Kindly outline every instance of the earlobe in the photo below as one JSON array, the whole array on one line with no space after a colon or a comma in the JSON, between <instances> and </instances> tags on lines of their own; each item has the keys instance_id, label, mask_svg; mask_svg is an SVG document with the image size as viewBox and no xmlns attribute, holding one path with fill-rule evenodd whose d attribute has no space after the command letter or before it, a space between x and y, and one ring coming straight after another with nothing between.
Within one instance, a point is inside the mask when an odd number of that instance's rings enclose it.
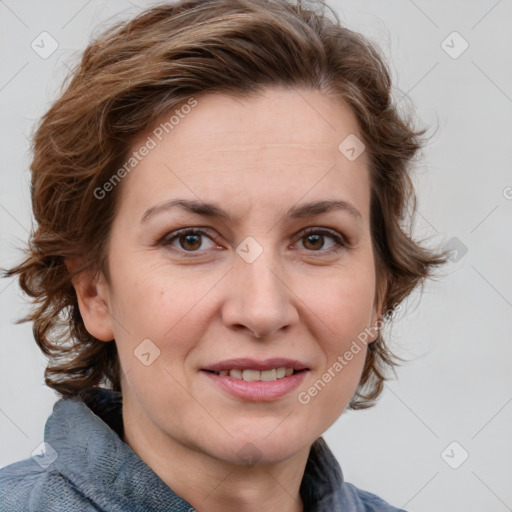
<instances>
[{"instance_id":1,"label":"earlobe","mask_svg":"<svg viewBox=\"0 0 512 512\"><path fill-rule=\"evenodd\" d=\"M76 263L66 259L65 263L72 276L72 283L75 290L80 311L85 327L90 334L101 341L112 341L114 338L114 333L112 327L112 319L109 311L110 307L108 296L108 286L103 275L87 270L83 270L73 275L78 267Z\"/></svg>"}]
</instances>

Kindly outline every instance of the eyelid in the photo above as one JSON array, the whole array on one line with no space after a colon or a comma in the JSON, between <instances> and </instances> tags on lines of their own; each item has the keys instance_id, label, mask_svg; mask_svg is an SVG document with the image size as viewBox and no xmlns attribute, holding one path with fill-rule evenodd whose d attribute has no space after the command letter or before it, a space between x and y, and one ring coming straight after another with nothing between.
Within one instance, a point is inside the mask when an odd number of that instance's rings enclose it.
<instances>
[{"instance_id":1,"label":"eyelid","mask_svg":"<svg viewBox=\"0 0 512 512\"><path fill-rule=\"evenodd\" d=\"M325 250L311 251L305 250L312 255L318 254L319 256L338 252L342 250L350 249L350 243L346 236L336 230L330 228L317 226L310 226L299 231L294 237L296 243L309 234L318 234L332 238L337 246ZM214 236L210 234L210 228L196 227L186 227L168 233L156 241L157 245L170 246L173 241L181 237L191 234L205 236L210 239L213 243L219 245L216 241ZM192 257L196 257L209 250L199 251L186 251L182 249L176 249L176 252Z\"/></svg>"},{"instance_id":2,"label":"eyelid","mask_svg":"<svg viewBox=\"0 0 512 512\"><path fill-rule=\"evenodd\" d=\"M329 236L335 239L339 239L344 245L349 245L349 242L346 236L339 232L333 229L324 227L309 227L302 230L298 233L300 239L301 238L311 233L315 234L318 233Z\"/></svg>"},{"instance_id":3,"label":"eyelid","mask_svg":"<svg viewBox=\"0 0 512 512\"><path fill-rule=\"evenodd\" d=\"M170 246L173 241L181 237L191 234L205 236L209 238L213 242L218 245L219 245L211 234L209 228L197 227L186 227L169 232L162 237L156 240L156 245ZM194 253L199 254L207 251L191 251L177 250L175 251L180 252L183 254L194 255Z\"/></svg>"}]
</instances>

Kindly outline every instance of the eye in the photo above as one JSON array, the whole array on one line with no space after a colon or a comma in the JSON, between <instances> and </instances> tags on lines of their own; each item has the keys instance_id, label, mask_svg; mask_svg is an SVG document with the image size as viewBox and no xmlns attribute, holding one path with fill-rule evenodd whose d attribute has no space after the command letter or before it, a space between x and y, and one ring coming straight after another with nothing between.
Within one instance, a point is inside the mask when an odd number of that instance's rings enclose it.
<instances>
[{"instance_id":1,"label":"eye","mask_svg":"<svg viewBox=\"0 0 512 512\"><path fill-rule=\"evenodd\" d=\"M179 251L183 251L189 253L199 253L218 246L207 233L203 230L195 228L185 228L174 232L162 238L160 242L161 245L170 246ZM308 252L326 253L335 252L347 247L346 241L342 235L335 231L324 228L309 228L302 232L299 241L304 241L303 245ZM326 238L330 239L334 242L326 250L324 247ZM200 250L205 239L211 241L210 246L204 247Z\"/></svg>"},{"instance_id":2,"label":"eye","mask_svg":"<svg viewBox=\"0 0 512 512\"><path fill-rule=\"evenodd\" d=\"M309 228L302 232L301 235L300 241L304 241L303 246L310 252L330 253L338 251L346 247L346 243L343 237L335 231L328 230L324 228ZM322 250L326 238L329 238L335 242L332 245L326 249Z\"/></svg>"},{"instance_id":3,"label":"eye","mask_svg":"<svg viewBox=\"0 0 512 512\"><path fill-rule=\"evenodd\" d=\"M202 246L203 238L204 237L208 239L212 242L211 246L205 248L208 249L216 245L211 239L205 231L198 229L190 228L186 228L172 233L171 236L167 236L162 239L160 243L163 245L170 245L178 250L182 250L186 252L203 252L197 250ZM175 240L179 244L179 248L174 244Z\"/></svg>"}]
</instances>

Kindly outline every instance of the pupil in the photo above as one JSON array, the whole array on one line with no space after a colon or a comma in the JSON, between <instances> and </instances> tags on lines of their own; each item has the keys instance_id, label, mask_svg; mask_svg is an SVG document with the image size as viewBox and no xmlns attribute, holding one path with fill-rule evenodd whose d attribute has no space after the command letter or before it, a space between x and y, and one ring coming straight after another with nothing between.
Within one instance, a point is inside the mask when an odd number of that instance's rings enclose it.
<instances>
[{"instance_id":1,"label":"pupil","mask_svg":"<svg viewBox=\"0 0 512 512\"><path fill-rule=\"evenodd\" d=\"M313 239L313 246L315 241L317 242L321 239L321 235L309 235L307 236L308 242L311 239ZM314 248L318 248L318 246L316 247L312 247Z\"/></svg>"},{"instance_id":2,"label":"pupil","mask_svg":"<svg viewBox=\"0 0 512 512\"><path fill-rule=\"evenodd\" d=\"M191 248L190 245L193 245L200 246L200 240L199 242L200 236L198 235L185 235L184 237L186 241L185 244L185 245L189 245L189 249ZM195 239L195 244L194 243L193 241L190 243L188 242ZM182 243L182 248L187 249ZM191 249L196 249L198 247L191 247L193 248Z\"/></svg>"},{"instance_id":3,"label":"pupil","mask_svg":"<svg viewBox=\"0 0 512 512\"><path fill-rule=\"evenodd\" d=\"M190 246L187 248L197 249L200 244L200 235L185 235L184 237L186 241L185 244ZM305 238L308 240L308 245L312 240L312 245L317 247L312 248L318 248L318 243L322 237L321 235L309 235ZM182 243L182 248L186 249ZM190 247L191 245L196 247Z\"/></svg>"}]
</instances>

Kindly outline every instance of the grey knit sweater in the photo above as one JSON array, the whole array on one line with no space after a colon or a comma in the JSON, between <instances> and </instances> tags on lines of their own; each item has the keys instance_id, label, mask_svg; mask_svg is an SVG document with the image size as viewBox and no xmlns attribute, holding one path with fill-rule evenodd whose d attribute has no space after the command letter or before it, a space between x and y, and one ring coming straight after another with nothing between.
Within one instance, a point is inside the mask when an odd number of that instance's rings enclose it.
<instances>
[{"instance_id":1,"label":"grey knit sweater","mask_svg":"<svg viewBox=\"0 0 512 512\"><path fill-rule=\"evenodd\" d=\"M171 490L131 449L122 439L122 403L119 394L105 389L95 388L75 398L60 399L55 405L45 427L46 454L14 463L0 470L0 512L91 512L95 511L114 512L194 512L192 506ZM318 438L312 446L300 489L305 512L401 512L376 496L361 490L344 481L340 466L322 438Z\"/></svg>"}]
</instances>

